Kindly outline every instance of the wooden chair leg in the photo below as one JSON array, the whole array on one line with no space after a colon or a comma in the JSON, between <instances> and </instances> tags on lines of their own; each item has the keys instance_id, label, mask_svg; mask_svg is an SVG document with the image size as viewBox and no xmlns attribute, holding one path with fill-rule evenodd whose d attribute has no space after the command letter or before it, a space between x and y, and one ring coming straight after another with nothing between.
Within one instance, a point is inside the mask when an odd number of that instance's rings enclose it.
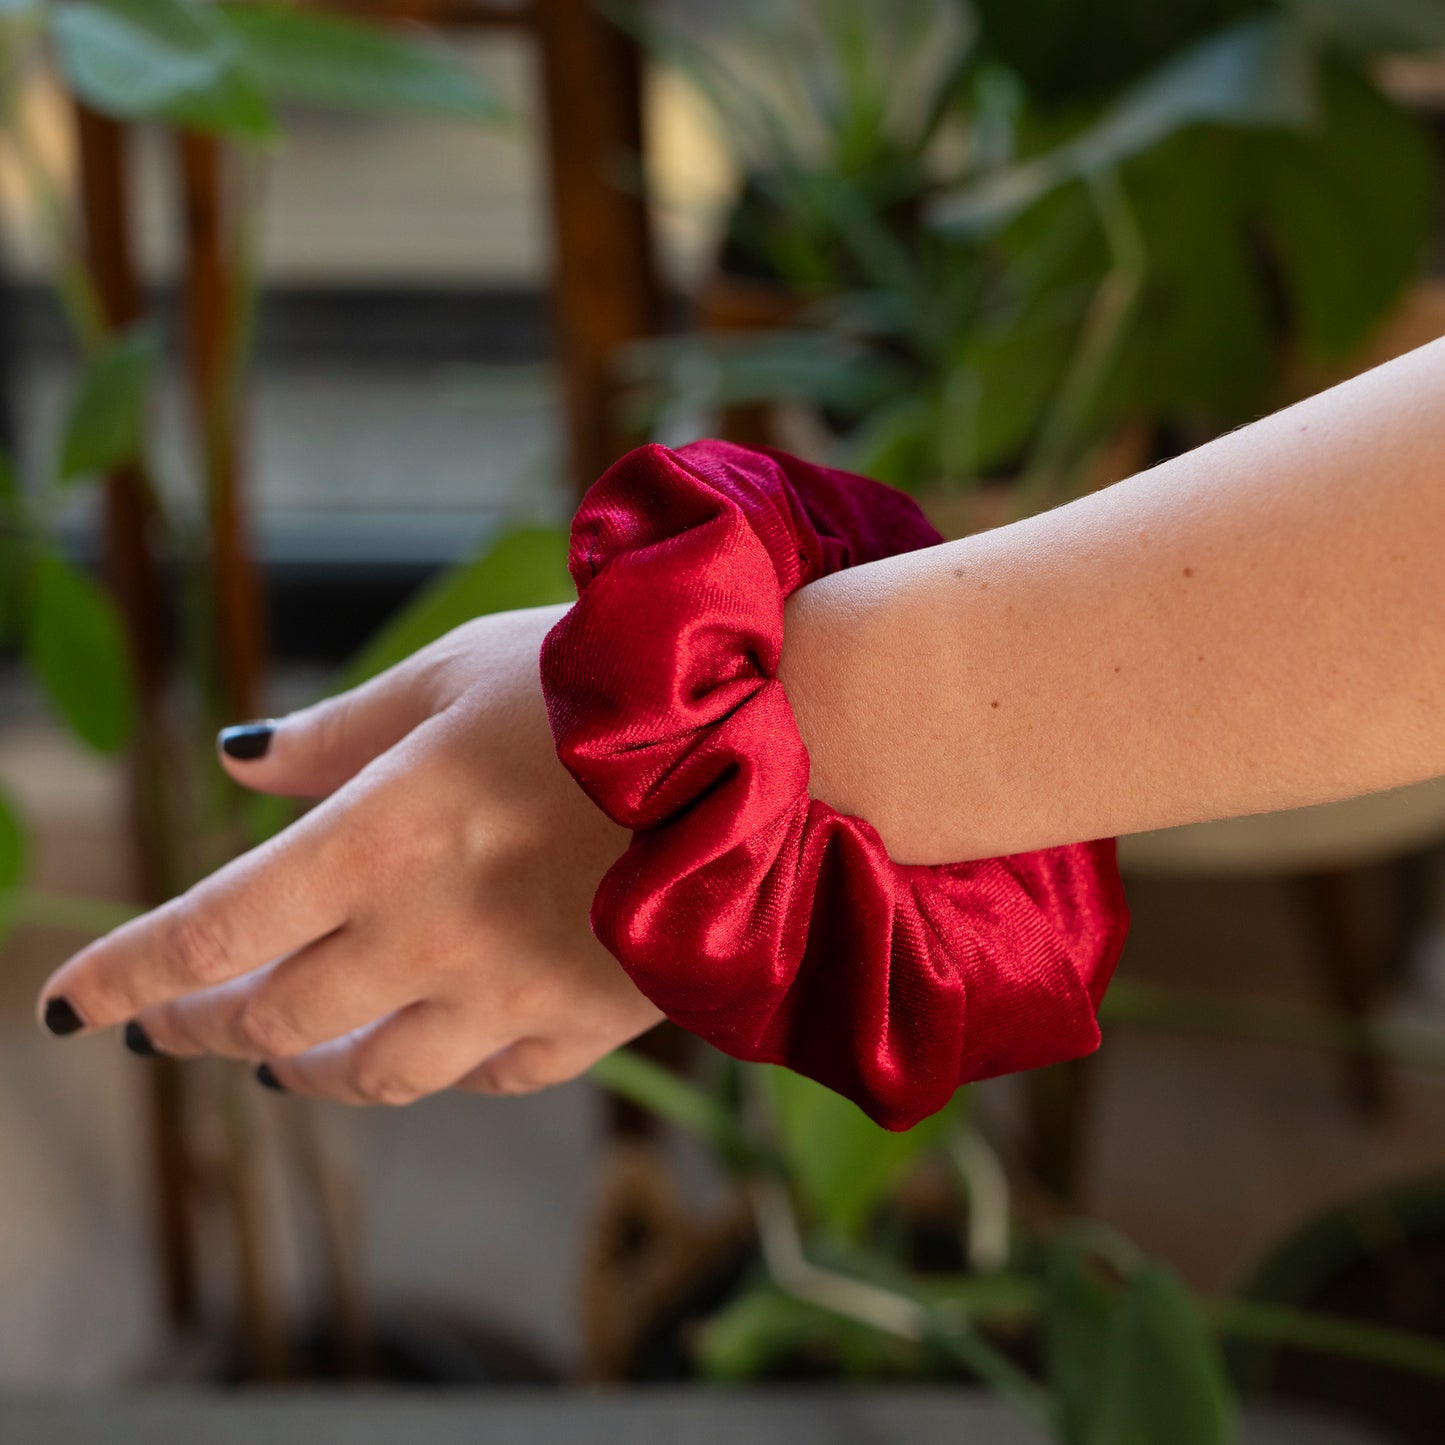
<instances>
[{"instance_id":1,"label":"wooden chair leg","mask_svg":"<svg viewBox=\"0 0 1445 1445\"><path fill-rule=\"evenodd\" d=\"M169 746L163 700L169 672L169 613L161 567L152 546L154 514L149 487L138 468L129 464L106 478L105 547L111 586L123 619L135 669L141 720L129 772L129 812L140 893L148 904L160 903L175 891L175 866L167 845L164 812L164 772ZM132 244L127 132L115 122L77 105L76 116L80 193L86 260L107 328L124 328L141 318L144 301ZM178 1328L195 1324L200 1307L190 1143L187 1135L181 1075L175 1067L159 1062L149 1076L157 1242L161 1293L169 1319Z\"/></svg>"},{"instance_id":2,"label":"wooden chair leg","mask_svg":"<svg viewBox=\"0 0 1445 1445\"><path fill-rule=\"evenodd\" d=\"M1362 869L1334 869L1305 874L1296 880L1296 892L1315 943L1313 955L1322 989L1330 1007L1358 1021L1362 1028L1368 1024L1377 988L1379 965L1360 905L1359 890L1366 877ZM1362 1114L1376 1118L1387 1112L1391 1103L1391 1089L1386 1060L1366 1042L1344 1062L1344 1075L1349 1096Z\"/></svg>"},{"instance_id":3,"label":"wooden chair leg","mask_svg":"<svg viewBox=\"0 0 1445 1445\"><path fill-rule=\"evenodd\" d=\"M1028 1119L1028 1169L1036 1181L1052 1196L1074 1209L1082 1203L1086 1155L1084 1135L1088 1117L1093 1068L1090 1059L1081 1059L1030 1072L1026 1077Z\"/></svg>"},{"instance_id":4,"label":"wooden chair leg","mask_svg":"<svg viewBox=\"0 0 1445 1445\"><path fill-rule=\"evenodd\" d=\"M619 347L655 332L660 308L648 214L642 187L642 63L636 42L608 20L593 0L545 0L535 11L540 50L555 243L554 286L561 359L565 381L569 472L579 494L633 442L617 415L614 367Z\"/></svg>"}]
</instances>

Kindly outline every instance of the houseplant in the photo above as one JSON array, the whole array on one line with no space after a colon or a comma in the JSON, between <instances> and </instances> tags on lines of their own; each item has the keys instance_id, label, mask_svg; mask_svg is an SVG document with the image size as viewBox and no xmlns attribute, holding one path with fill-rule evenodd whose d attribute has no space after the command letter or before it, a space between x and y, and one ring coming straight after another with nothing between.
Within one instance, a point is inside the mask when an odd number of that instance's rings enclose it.
<instances>
[{"instance_id":1,"label":"houseplant","mask_svg":"<svg viewBox=\"0 0 1445 1445\"><path fill-rule=\"evenodd\" d=\"M1018 483L1008 511L1033 509L1190 445L1286 400L1299 356L1334 361L1356 349L1422 267L1433 221L1435 173L1420 125L1377 87L1371 65L1381 51L1438 46L1441 20L1429 6L1383 17L1363 0L1191 4L1144 23L1136 6L977 5L953 31L953 56L908 144L892 140L872 169L833 164L837 146L801 156L793 143L760 157L756 137L787 133L786 111L766 88L719 84L698 56L706 37L669 37L662 54L680 54L719 99L719 128L735 141L744 194L770 196L772 228L748 224L747 266L765 271L790 301L776 309L787 330L691 337L638 355L639 403L656 415L742 404L804 403L827 424L813 438L833 459L919 493L967 489L989 477ZM805 99L843 135L867 124L870 92L838 81L853 73L848 4L820 0L802 9L835 18L833 49L796 72L817 79ZM1123 439L1128 458L1089 473L1089 461ZM940 0L930 7L940 21L961 8ZM1084 34L1092 61L1075 67Z\"/></svg>"}]
</instances>

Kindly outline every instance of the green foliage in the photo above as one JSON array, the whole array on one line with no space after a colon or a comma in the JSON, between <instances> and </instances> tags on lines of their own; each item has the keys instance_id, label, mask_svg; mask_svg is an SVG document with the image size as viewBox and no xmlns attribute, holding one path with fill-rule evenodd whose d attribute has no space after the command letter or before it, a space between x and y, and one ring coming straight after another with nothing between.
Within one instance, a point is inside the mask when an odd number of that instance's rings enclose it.
<instances>
[{"instance_id":1,"label":"green foliage","mask_svg":"<svg viewBox=\"0 0 1445 1445\"><path fill-rule=\"evenodd\" d=\"M68 86L95 109L120 118L157 120L246 139L264 139L275 135L274 105L289 101L376 111L405 111L470 120L498 121L505 111L491 90L457 58L408 34L346 19L272 5L221 7L199 0L70 0L49 8L50 27Z\"/></svg>"},{"instance_id":2,"label":"green foliage","mask_svg":"<svg viewBox=\"0 0 1445 1445\"><path fill-rule=\"evenodd\" d=\"M615 1050L592 1067L589 1074L601 1087L706 1140L730 1169L748 1169L772 1162L765 1151L749 1137L733 1113L719 1097L629 1048Z\"/></svg>"},{"instance_id":3,"label":"green foliage","mask_svg":"<svg viewBox=\"0 0 1445 1445\"><path fill-rule=\"evenodd\" d=\"M611 6L708 101L739 151L749 182L731 221L726 245L744 268L775 269L805 290L829 290L848 269L848 236L838 228L837 197L861 195L868 217L884 215L892 225L929 186L933 155L972 69L970 29L963 6L938 0L895 0L883 7L871 0L741 0L727 7L679 9L634 3Z\"/></svg>"},{"instance_id":4,"label":"green foliage","mask_svg":"<svg viewBox=\"0 0 1445 1445\"><path fill-rule=\"evenodd\" d=\"M52 704L81 740L100 752L113 752L124 746L132 733L135 711L130 665L121 623L107 592L56 555L41 555L34 563L28 599L27 658Z\"/></svg>"},{"instance_id":5,"label":"green foliage","mask_svg":"<svg viewBox=\"0 0 1445 1445\"><path fill-rule=\"evenodd\" d=\"M1127 1284L1111 1329L1108 1356L1101 1388L1100 1410L1089 1445L1150 1445L1165 1439L1173 1445L1230 1445L1235 1436L1236 1407L1215 1343L1206 1330L1195 1303L1170 1269L1153 1263L1142 1268Z\"/></svg>"},{"instance_id":6,"label":"green foliage","mask_svg":"<svg viewBox=\"0 0 1445 1445\"><path fill-rule=\"evenodd\" d=\"M6 642L16 635L20 621L20 604L24 573L24 549L22 499L17 475L10 456L0 447L0 643Z\"/></svg>"},{"instance_id":7,"label":"green foliage","mask_svg":"<svg viewBox=\"0 0 1445 1445\"><path fill-rule=\"evenodd\" d=\"M4 793L0 791L0 894L12 890L21 882L25 871L27 855L27 838L17 810Z\"/></svg>"},{"instance_id":8,"label":"green foliage","mask_svg":"<svg viewBox=\"0 0 1445 1445\"><path fill-rule=\"evenodd\" d=\"M28 840L18 812L4 793L0 791L0 945L3 945L10 923L12 895L23 879L28 859Z\"/></svg>"},{"instance_id":9,"label":"green foliage","mask_svg":"<svg viewBox=\"0 0 1445 1445\"><path fill-rule=\"evenodd\" d=\"M61 433L58 477L63 482L106 471L136 458L142 445L146 404L160 360L159 337L151 326L139 326L110 339L88 365L71 400Z\"/></svg>"},{"instance_id":10,"label":"green foliage","mask_svg":"<svg viewBox=\"0 0 1445 1445\"><path fill-rule=\"evenodd\" d=\"M425 43L345 18L270 5L241 4L226 7L222 14L233 37L239 41L242 64L267 93L276 97L333 107L375 111L402 111L480 121L499 121L507 113L493 93L451 55Z\"/></svg>"},{"instance_id":11,"label":"green foliage","mask_svg":"<svg viewBox=\"0 0 1445 1445\"><path fill-rule=\"evenodd\" d=\"M1115 92L1199 37L1264 7L1264 0L1172 0L1166 5L1153 0L972 0L981 23L983 47L1017 73L1040 104L1052 109L1086 103Z\"/></svg>"},{"instance_id":12,"label":"green foliage","mask_svg":"<svg viewBox=\"0 0 1445 1445\"><path fill-rule=\"evenodd\" d=\"M859 1379L916 1378L941 1371L927 1350L910 1341L890 1337L869 1326L790 1295L764 1281L739 1294L706 1322L697 1339L696 1362L705 1379L741 1383L801 1369L839 1370L847 1377Z\"/></svg>"},{"instance_id":13,"label":"green foliage","mask_svg":"<svg viewBox=\"0 0 1445 1445\"><path fill-rule=\"evenodd\" d=\"M836 163L831 170L790 131L779 140L776 105L734 86L728 122L749 177L737 215L765 200L777 225L766 254L784 288L814 300L785 335L671 342L666 375L652 377L654 414L741 402L808 401L837 438L834 460L910 489L945 488L1012 473L1063 491L1093 447L1126 422L1148 423L1159 438L1206 438L1285 400L1291 358L1336 362L1360 346L1423 265L1434 223L1435 165L1418 123L1374 85L1366 62L1385 43L1427 46L1445 21L1440 0L1280 0L1195 0L1174 7L1076 0L987 1L976 51L914 134L894 131L894 191ZM846 114L852 93L835 78L842 51L803 61L784 27L774 27L774 68L793 63L807 105ZM930 140L948 133L964 166L956 175L931 162Z\"/></svg>"},{"instance_id":14,"label":"green foliage","mask_svg":"<svg viewBox=\"0 0 1445 1445\"><path fill-rule=\"evenodd\" d=\"M1445 6L1437 0L1288 0L1288 5L1312 30L1354 53L1395 53L1438 50L1445 46Z\"/></svg>"},{"instance_id":15,"label":"green foliage","mask_svg":"<svg viewBox=\"0 0 1445 1445\"><path fill-rule=\"evenodd\" d=\"M1094 1273L1077 1237L1066 1236L1056 1245L1046 1273L1045 1326L1046 1359L1056 1398L1059 1427L1066 1445L1151 1445L1164 1439L1176 1445L1227 1445L1235 1438L1236 1406L1217 1346L1191 1297L1171 1270L1149 1262L1132 1267L1120 1288L1110 1286Z\"/></svg>"},{"instance_id":16,"label":"green foliage","mask_svg":"<svg viewBox=\"0 0 1445 1445\"><path fill-rule=\"evenodd\" d=\"M1319 359L1339 359L1360 343L1423 265L1435 220L1435 173L1431 147L1420 125L1353 69L1335 61L1324 73L1321 124L1311 135L1277 135L1266 138L1255 156L1257 187L1253 196L1278 259L1289 298L1294 328L1304 346Z\"/></svg>"},{"instance_id":17,"label":"green foliage","mask_svg":"<svg viewBox=\"0 0 1445 1445\"><path fill-rule=\"evenodd\" d=\"M527 528L505 533L475 560L445 573L381 629L346 669L341 686L352 687L390 667L466 621L493 612L574 601L576 593L567 569L568 533L557 528Z\"/></svg>"},{"instance_id":18,"label":"green foliage","mask_svg":"<svg viewBox=\"0 0 1445 1445\"><path fill-rule=\"evenodd\" d=\"M1095 122L1061 146L1021 164L1000 171L936 206L938 224L963 231L994 227L1018 215L1060 186L1117 168L1166 141L1185 128L1206 123L1251 128L1303 128L1315 118L1314 65L1304 34L1281 17L1271 16L1248 20L1198 42L1119 95Z\"/></svg>"},{"instance_id":19,"label":"green foliage","mask_svg":"<svg viewBox=\"0 0 1445 1445\"><path fill-rule=\"evenodd\" d=\"M1114 1301L1108 1288L1089 1267L1083 1252L1064 1243L1052 1250L1046 1266L1044 1348L1046 1368L1055 1391L1060 1434L1067 1445L1092 1445L1101 1405L1101 1389L1108 1365Z\"/></svg>"},{"instance_id":20,"label":"green foliage","mask_svg":"<svg viewBox=\"0 0 1445 1445\"><path fill-rule=\"evenodd\" d=\"M789 1070L771 1067L767 1072L782 1152L794 1190L809 1216L824 1229L845 1240L859 1241L876 1208L896 1189L924 1152L935 1145L955 1118L952 1105L905 1132L891 1132L874 1123L855 1104L826 1087Z\"/></svg>"},{"instance_id":21,"label":"green foliage","mask_svg":"<svg viewBox=\"0 0 1445 1445\"><path fill-rule=\"evenodd\" d=\"M100 112L126 119L159 119L204 130L255 138L271 136L274 127L269 106L260 86L245 67L241 47L213 7L190 0L70 0L52 9L52 32L66 81L76 94Z\"/></svg>"}]
</instances>

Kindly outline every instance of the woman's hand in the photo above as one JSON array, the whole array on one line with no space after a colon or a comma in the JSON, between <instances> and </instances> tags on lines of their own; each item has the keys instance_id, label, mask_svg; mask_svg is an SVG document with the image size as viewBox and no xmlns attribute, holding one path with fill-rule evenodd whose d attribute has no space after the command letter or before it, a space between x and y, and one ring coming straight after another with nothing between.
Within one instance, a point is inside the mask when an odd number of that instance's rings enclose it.
<instances>
[{"instance_id":1,"label":"woman's hand","mask_svg":"<svg viewBox=\"0 0 1445 1445\"><path fill-rule=\"evenodd\" d=\"M66 1017L62 998L88 1031L136 1020L155 1049L178 1057L207 1053L265 1062L284 1089L356 1103L403 1104L452 1086L490 1093L525 1092L570 1079L662 1017L591 934L587 917L595 886L629 841L584 795L555 758L538 676L539 644L564 609L548 608L486 617L465 625L365 686L279 720L262 757L222 760L236 781L263 792L325 799L298 822L174 900L85 948L52 976L40 996L41 1016Z\"/></svg>"}]
</instances>

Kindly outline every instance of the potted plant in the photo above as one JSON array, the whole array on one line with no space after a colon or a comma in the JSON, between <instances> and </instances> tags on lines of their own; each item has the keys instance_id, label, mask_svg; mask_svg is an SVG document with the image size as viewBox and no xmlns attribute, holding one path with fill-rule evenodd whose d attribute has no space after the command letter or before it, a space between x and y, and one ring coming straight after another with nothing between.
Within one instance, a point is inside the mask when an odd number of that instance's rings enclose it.
<instances>
[{"instance_id":1,"label":"potted plant","mask_svg":"<svg viewBox=\"0 0 1445 1445\"><path fill-rule=\"evenodd\" d=\"M935 507L949 533L1039 508L1142 467L1290 399L1304 360L1327 366L1355 353L1422 269L1433 223L1436 176L1422 126L1372 78L1381 52L1438 46L1441 22L1425 12L1385 24L1367 3L1191 3L1147 19L1137 5L975 5L971 27L948 0L904 6L913 28L880 29L860 56L858 7L820 0L788 11L814 16L822 48L803 54L805 27L776 25L761 41L795 82L790 111L708 32L658 42L706 87L745 179L718 270L764 272L780 297L768 329L760 312L719 332L706 286L696 334L645 349L633 360L641 407L656 418L743 406L802 409L813 422L806 443L832 460L937 500L1003 481L1008 496ZM908 55L898 36L927 36L931 66L904 136L880 126L879 82ZM873 125L877 138L865 162L843 162L844 139ZM829 139L804 151L795 135Z\"/></svg>"}]
</instances>

